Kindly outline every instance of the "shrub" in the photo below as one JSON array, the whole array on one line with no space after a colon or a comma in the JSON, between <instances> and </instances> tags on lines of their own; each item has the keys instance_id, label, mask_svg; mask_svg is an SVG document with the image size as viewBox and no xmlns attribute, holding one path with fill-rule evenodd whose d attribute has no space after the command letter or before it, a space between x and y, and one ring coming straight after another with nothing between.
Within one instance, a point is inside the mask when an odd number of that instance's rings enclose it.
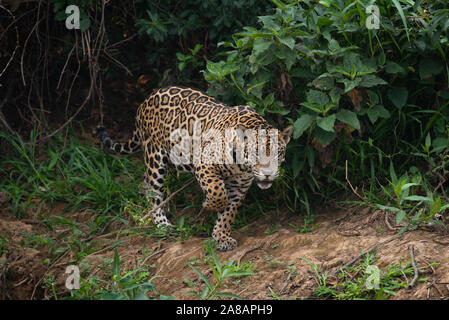
<instances>
[{"instance_id":1,"label":"shrub","mask_svg":"<svg viewBox=\"0 0 449 320\"><path fill-rule=\"evenodd\" d=\"M302 177L312 189L327 184L326 198L344 179L346 159L350 168L360 181L368 181L372 184L385 173L387 177L389 161L384 161L385 157L393 159L399 171L408 169L411 154L419 151L428 134L432 139L432 148L440 153L449 148L448 131L448 67L446 59L448 52L449 11L443 1L377 1L361 0L291 1L287 3L276 0L277 8L273 14L258 17L258 27L245 27L233 36L232 41L218 43L219 47L227 49L224 60L208 61L204 75L210 86L208 93L233 104L249 103L276 126L294 125L294 142L290 143L288 152L289 172L296 179ZM366 21L373 16L367 9L372 4L377 5L381 16L378 29L367 29ZM326 179L318 179L318 173Z\"/></svg>"}]
</instances>

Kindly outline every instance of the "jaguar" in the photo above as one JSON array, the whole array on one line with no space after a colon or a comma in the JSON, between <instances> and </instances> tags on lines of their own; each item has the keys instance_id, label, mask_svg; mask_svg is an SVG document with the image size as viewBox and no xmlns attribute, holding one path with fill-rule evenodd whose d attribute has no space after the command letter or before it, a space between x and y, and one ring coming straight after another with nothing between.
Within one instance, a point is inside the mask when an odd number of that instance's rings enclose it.
<instances>
[{"instance_id":1,"label":"jaguar","mask_svg":"<svg viewBox=\"0 0 449 320\"><path fill-rule=\"evenodd\" d=\"M281 131L274 128L249 105L229 106L198 90L179 86L172 86L155 90L138 108L135 120L135 128L131 138L125 142L115 142L111 139L104 126L97 126L96 133L104 147L114 152L127 154L142 149L146 168L144 176L145 194L153 207L151 221L162 228L172 226L166 215L164 205L165 194L164 182L169 168L173 167L179 172L188 172L193 173L204 194L203 209L217 212L218 216L211 237L216 241L218 250L223 251L233 250L237 245L237 241L231 237L231 227L238 209L253 181L262 189L270 188L279 175L279 167L285 159L285 151L293 130L291 124ZM263 157L256 152L254 157L249 156L255 150L262 150ZM273 157L266 157L267 149Z\"/></svg>"}]
</instances>

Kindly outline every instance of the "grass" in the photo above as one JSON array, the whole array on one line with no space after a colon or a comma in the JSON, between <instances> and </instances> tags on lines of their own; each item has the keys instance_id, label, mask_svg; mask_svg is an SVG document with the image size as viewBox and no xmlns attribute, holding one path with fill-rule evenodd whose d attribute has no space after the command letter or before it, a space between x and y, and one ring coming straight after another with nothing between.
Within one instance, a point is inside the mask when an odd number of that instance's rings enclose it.
<instances>
[{"instance_id":1,"label":"grass","mask_svg":"<svg viewBox=\"0 0 449 320\"><path fill-rule=\"evenodd\" d=\"M122 212L127 199L134 199L139 198L137 176L141 176L143 171L142 164L134 162L128 157L115 157L95 147L89 141L85 146L72 134L65 142L62 137L58 136L47 145L37 150L34 144L34 135L32 131L29 144L25 144L22 139L2 134L0 136L9 141L14 148L15 155L1 161L0 173L4 178L0 186L9 196L13 213L19 218L25 214L27 208L36 200L47 205L50 209L58 200L67 204L65 210L79 211L84 209L99 212L103 220L114 214Z\"/></svg>"},{"instance_id":2,"label":"grass","mask_svg":"<svg viewBox=\"0 0 449 320\"><path fill-rule=\"evenodd\" d=\"M196 291L192 290L187 293L194 295L201 300L206 300L227 298L242 299L237 295L228 291L221 291L221 287L226 287L227 280L229 280L254 275L254 265L251 263L245 263L241 264L239 260L237 263L231 260L223 264L218 257L212 244L206 242L204 246L207 255L206 259L211 269L213 276L213 282L202 272L197 267L190 263L189 267L197 273L205 285L203 290ZM194 284L188 281L189 286Z\"/></svg>"},{"instance_id":3,"label":"grass","mask_svg":"<svg viewBox=\"0 0 449 320\"><path fill-rule=\"evenodd\" d=\"M391 263L383 269L379 268L376 264L379 259L374 252L365 254L363 259L358 265L354 266L341 268L335 278L330 279L328 272L320 273L317 265L312 263L305 258L303 258L312 268L315 274L318 284L313 295L322 299L353 300L369 300L374 299L379 300L383 300L395 295L400 289L407 288L409 284L409 279L413 279L414 271L410 261L403 265L403 263L395 264ZM433 263L421 268L420 273L436 265L438 263ZM427 281L426 277L420 277L417 281Z\"/></svg>"},{"instance_id":4,"label":"grass","mask_svg":"<svg viewBox=\"0 0 449 320\"><path fill-rule=\"evenodd\" d=\"M105 281L97 278L84 279L80 279L80 288L77 290L71 290L71 296L65 299L81 300L88 299L113 300L149 300L147 293L151 293L152 296L158 297L158 299L165 300L173 299L173 296L160 295L157 291L156 287L152 282L156 277L154 276L149 279L150 273L147 267L141 267L131 270L125 270L125 273L121 269L121 260L115 248L113 262L110 266L111 278Z\"/></svg>"}]
</instances>

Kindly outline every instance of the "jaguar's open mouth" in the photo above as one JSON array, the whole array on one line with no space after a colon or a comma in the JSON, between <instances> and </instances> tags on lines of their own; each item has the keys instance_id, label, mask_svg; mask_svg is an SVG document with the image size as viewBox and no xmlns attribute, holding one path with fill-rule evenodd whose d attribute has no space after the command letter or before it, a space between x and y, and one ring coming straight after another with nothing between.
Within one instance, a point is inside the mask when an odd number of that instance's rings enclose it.
<instances>
[{"instance_id":1,"label":"jaguar's open mouth","mask_svg":"<svg viewBox=\"0 0 449 320\"><path fill-rule=\"evenodd\" d=\"M267 179L263 180L257 180L256 178L256 183L259 188L262 189L267 189L271 187L273 183L273 181Z\"/></svg>"}]
</instances>

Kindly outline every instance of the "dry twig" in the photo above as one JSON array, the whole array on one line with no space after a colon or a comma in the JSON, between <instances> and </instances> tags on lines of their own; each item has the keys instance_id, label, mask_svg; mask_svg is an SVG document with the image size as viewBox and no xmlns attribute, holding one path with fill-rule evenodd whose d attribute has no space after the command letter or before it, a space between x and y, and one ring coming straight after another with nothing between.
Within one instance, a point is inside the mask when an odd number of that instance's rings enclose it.
<instances>
[{"instance_id":1,"label":"dry twig","mask_svg":"<svg viewBox=\"0 0 449 320\"><path fill-rule=\"evenodd\" d=\"M414 272L414 276L412 280L409 285L409 288L414 286L415 282L417 281L419 276L419 272L415 261L414 254L414 247L413 245L409 245L409 250L410 254L411 262Z\"/></svg>"},{"instance_id":2,"label":"dry twig","mask_svg":"<svg viewBox=\"0 0 449 320\"><path fill-rule=\"evenodd\" d=\"M345 174L346 180L354 194L359 197L362 201L365 201L365 199L361 196L358 193L353 187L348 177L348 162L346 159L345 166Z\"/></svg>"}]
</instances>

